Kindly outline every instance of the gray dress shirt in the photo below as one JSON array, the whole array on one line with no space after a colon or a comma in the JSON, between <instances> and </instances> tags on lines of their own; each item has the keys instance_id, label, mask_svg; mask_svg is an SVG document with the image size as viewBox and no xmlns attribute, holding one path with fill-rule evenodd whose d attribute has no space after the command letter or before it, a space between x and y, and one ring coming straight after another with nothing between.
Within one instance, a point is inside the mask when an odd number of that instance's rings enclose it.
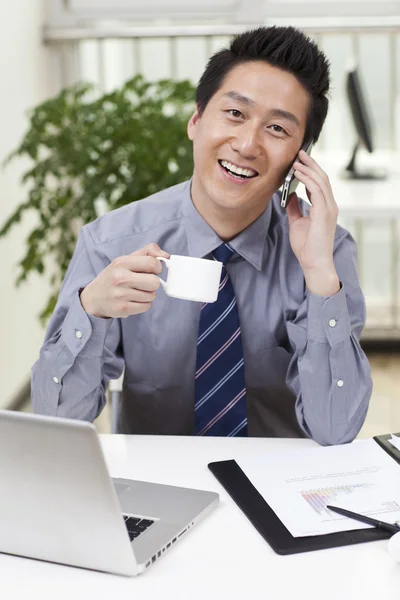
<instances>
[{"instance_id":1,"label":"gray dress shirt","mask_svg":"<svg viewBox=\"0 0 400 600\"><path fill-rule=\"evenodd\" d=\"M93 421L104 407L107 382L119 377L125 367L122 402L120 407L119 430L123 433L192 435L194 426L194 379L197 337L201 304L168 297L161 287L149 312L122 319L100 319L87 314L80 303L79 292L116 257L129 254L154 241L166 252L205 258L223 242L199 214L192 203L189 181L104 215L82 229L51 320L39 358L32 369L32 399L35 412ZM358 343L365 320L365 306L357 275L355 243L348 232L338 225L335 236L334 261L343 288L333 297L316 296L307 291L302 270L290 247L287 216L280 206L277 192L261 217L229 242L236 252L227 267L236 295L241 326L247 393L248 432L250 436L311 437L323 445L349 442L356 436L365 419L372 387L368 361Z\"/></svg>"}]
</instances>

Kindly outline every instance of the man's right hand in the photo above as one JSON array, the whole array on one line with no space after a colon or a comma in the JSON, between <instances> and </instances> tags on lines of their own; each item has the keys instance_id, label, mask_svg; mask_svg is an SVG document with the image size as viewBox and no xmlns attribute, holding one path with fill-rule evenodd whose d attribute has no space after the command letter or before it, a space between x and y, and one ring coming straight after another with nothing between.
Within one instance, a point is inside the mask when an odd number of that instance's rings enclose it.
<instances>
[{"instance_id":1,"label":"man's right hand","mask_svg":"<svg viewBox=\"0 0 400 600\"><path fill-rule=\"evenodd\" d=\"M148 311L151 307L152 303L156 296L156 291L160 286L160 282L157 276L162 270L162 264L156 259L158 255L169 259L169 254L161 250L157 244L152 243L127 256L122 256L115 259L92 281L85 287L80 296L82 306L87 313L100 318L123 318Z\"/></svg>"}]
</instances>

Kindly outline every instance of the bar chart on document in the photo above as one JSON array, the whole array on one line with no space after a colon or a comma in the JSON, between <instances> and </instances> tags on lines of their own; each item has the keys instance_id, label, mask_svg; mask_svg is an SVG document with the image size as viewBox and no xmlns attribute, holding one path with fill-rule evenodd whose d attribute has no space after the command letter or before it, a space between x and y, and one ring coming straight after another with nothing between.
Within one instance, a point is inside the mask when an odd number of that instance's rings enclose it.
<instances>
[{"instance_id":1,"label":"bar chart on document","mask_svg":"<svg viewBox=\"0 0 400 600\"><path fill-rule=\"evenodd\" d=\"M334 505L338 502L346 503L347 507L349 504L345 497L351 494L363 492L372 492L373 495L375 491L373 484L363 483L353 485L337 486L300 491L299 493L302 497L318 515L323 515L332 516L332 512L325 505ZM389 513L395 511L400 511L400 504L394 500L388 501L380 502L380 509L382 513ZM360 506L356 507L361 510Z\"/></svg>"},{"instance_id":2,"label":"bar chart on document","mask_svg":"<svg viewBox=\"0 0 400 600\"><path fill-rule=\"evenodd\" d=\"M276 453L272 460L261 456L252 457L245 461L240 461L240 466L292 535L296 537L325 534L348 530L366 528L370 526L328 510L327 505L332 505L392 523L400 521L400 467L374 440L360 440L353 444L345 444L337 446L312 448L299 452Z\"/></svg>"},{"instance_id":3,"label":"bar chart on document","mask_svg":"<svg viewBox=\"0 0 400 600\"><path fill-rule=\"evenodd\" d=\"M338 499L346 495L363 490L371 489L371 484L361 483L361 484L331 487L300 491L298 492L303 498L317 514L326 514L331 515L331 511L325 507L328 505L334 505Z\"/></svg>"}]
</instances>

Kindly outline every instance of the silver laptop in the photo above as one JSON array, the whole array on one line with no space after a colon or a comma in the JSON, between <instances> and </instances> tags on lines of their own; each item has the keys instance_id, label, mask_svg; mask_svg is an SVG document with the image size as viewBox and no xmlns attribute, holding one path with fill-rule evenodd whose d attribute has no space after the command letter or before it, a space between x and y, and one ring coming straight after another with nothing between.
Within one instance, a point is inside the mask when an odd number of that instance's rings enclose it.
<instances>
[{"instance_id":1,"label":"silver laptop","mask_svg":"<svg viewBox=\"0 0 400 600\"><path fill-rule=\"evenodd\" d=\"M123 479L110 479L95 427L87 422L0 410L0 551L6 553L91 569L131 576L141 573L167 551L202 518L218 504L219 494L205 491Z\"/></svg>"}]
</instances>

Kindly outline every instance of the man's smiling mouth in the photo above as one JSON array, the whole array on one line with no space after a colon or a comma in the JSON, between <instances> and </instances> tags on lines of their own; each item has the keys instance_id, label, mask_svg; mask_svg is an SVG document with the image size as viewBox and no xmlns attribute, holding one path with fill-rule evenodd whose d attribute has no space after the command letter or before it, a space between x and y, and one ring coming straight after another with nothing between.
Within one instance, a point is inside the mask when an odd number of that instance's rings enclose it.
<instances>
[{"instance_id":1,"label":"man's smiling mouth","mask_svg":"<svg viewBox=\"0 0 400 600\"><path fill-rule=\"evenodd\" d=\"M239 179L250 179L254 178L258 176L258 174L255 170L247 168L243 168L239 167L228 161L224 160L218 160L219 164L231 175Z\"/></svg>"}]
</instances>

